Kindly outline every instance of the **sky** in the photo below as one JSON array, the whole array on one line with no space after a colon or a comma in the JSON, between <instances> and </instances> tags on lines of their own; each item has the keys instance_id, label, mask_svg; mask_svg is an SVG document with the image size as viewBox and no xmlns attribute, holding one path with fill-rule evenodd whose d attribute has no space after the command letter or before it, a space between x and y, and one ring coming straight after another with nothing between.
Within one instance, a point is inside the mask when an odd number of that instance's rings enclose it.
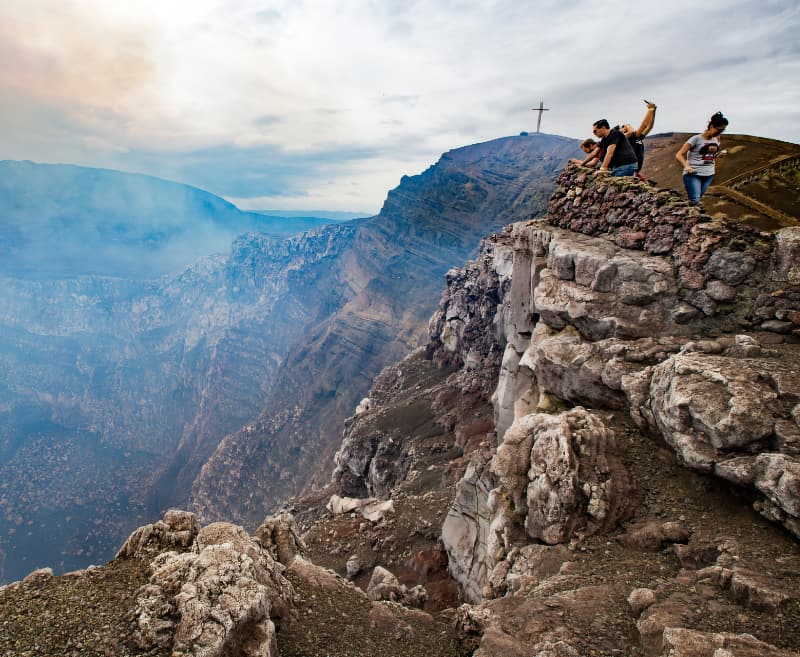
<instances>
[{"instance_id":1,"label":"sky","mask_svg":"<svg viewBox=\"0 0 800 657\"><path fill-rule=\"evenodd\" d=\"M730 118L729 130L800 143L800 5L794 0L656 2L553 0L329 0L0 0L0 158L76 164L138 172L187 183L225 197L244 209L335 210L375 214L402 176L420 173L450 149L536 129L535 107L543 100L542 132L584 139L597 119L638 124L645 112L644 98L659 105L654 132L700 132L717 109Z\"/></svg>"}]
</instances>

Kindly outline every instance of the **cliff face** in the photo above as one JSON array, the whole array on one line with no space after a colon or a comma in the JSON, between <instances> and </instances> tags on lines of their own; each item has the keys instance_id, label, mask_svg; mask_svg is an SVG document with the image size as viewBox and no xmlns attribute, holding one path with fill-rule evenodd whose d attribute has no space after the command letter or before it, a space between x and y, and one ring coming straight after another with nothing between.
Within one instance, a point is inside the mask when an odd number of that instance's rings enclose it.
<instances>
[{"instance_id":1,"label":"cliff face","mask_svg":"<svg viewBox=\"0 0 800 657\"><path fill-rule=\"evenodd\" d=\"M208 519L236 518L253 526L280 500L326 480L340 436L341 424L367 391L372 380L387 362L393 362L416 346L437 299L441 279L447 269L473 253L482 235L512 220L527 218L545 210L552 177L574 145L570 141L541 135L534 138L508 138L451 151L420 176L404 177L398 188L390 192L379 217L357 227L347 247L312 271L298 272L292 292L292 300L313 299L319 313L299 328L297 339L275 373L259 419L225 438L204 466L192 489L191 506ZM285 312L295 312L290 304Z\"/></svg>"},{"instance_id":2,"label":"cliff face","mask_svg":"<svg viewBox=\"0 0 800 657\"><path fill-rule=\"evenodd\" d=\"M511 220L544 211L557 169L575 148L572 140L542 135L536 138L510 138L453 151L421 175L404 178L378 217L324 228L284 240L253 232L236 239L228 255L203 259L179 274L147 281L86 276L56 280L3 279L0 297L0 480L0 554L6 553L4 580L16 579L40 563L67 570L105 559L132 528L169 506L192 504L207 517L259 523L266 510L328 472L344 419L368 389L372 376L415 346L435 305L443 273L475 251L481 235Z\"/></svg>"},{"instance_id":3,"label":"cliff face","mask_svg":"<svg viewBox=\"0 0 800 657\"><path fill-rule=\"evenodd\" d=\"M675 194L633 181L602 179L571 169L562 174L547 219L518 223L485 240L478 260L448 274L448 290L430 323L427 360L455 371L434 387L418 385L403 392L405 377L419 368L420 353L382 376L345 433L334 476L333 489L345 495L392 497L397 515L396 540L408 506L439 522L449 570L467 600L480 605L466 611L465 625L482 634L480 655L529 654L532 644L542 647L564 641L579 654L605 649L652 655L716 644L773 655L800 644L800 637L786 631L785 618L800 613L800 600L792 589L800 582L799 528L800 346L798 228L789 227L768 234L690 207ZM441 469L409 419L390 423L419 399L466 399L469 390L477 397L468 408L432 403L441 442L462 454ZM433 475L435 486L451 487L454 500L445 516L420 483ZM717 634L736 625L766 643ZM463 474L452 489L453 469Z\"/></svg>"}]
</instances>

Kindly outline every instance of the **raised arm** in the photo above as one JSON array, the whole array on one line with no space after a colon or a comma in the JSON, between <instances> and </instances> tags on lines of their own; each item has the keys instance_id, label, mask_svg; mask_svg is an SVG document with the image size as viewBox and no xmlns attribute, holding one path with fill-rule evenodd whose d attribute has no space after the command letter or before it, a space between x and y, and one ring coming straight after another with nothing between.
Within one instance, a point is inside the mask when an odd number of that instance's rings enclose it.
<instances>
[{"instance_id":1,"label":"raised arm","mask_svg":"<svg viewBox=\"0 0 800 657\"><path fill-rule=\"evenodd\" d=\"M645 137L652 129L654 125L655 114L657 107L654 103L648 103L648 107L645 115L636 133L638 137Z\"/></svg>"}]
</instances>

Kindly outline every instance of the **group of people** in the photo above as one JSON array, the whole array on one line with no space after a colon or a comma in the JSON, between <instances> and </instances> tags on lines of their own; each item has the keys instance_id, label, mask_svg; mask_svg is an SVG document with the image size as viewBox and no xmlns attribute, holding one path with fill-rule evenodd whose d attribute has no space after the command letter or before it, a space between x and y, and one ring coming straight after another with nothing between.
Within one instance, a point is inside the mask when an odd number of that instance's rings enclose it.
<instances>
[{"instance_id":1,"label":"group of people","mask_svg":"<svg viewBox=\"0 0 800 657\"><path fill-rule=\"evenodd\" d=\"M609 173L613 176L632 176L644 180L641 174L644 158L644 139L653 128L657 106L652 102L644 101L647 105L647 111L640 125L635 131L630 123L612 128L606 119L600 119L593 124L592 131L599 140L587 139L580 146L586 155L584 159L572 158L569 162L596 169L598 173ZM717 112L711 118L705 131L691 137L674 156L683 165L683 179L690 205L696 205L713 181L716 158L725 153L720 147L720 135L727 129L728 121L721 112Z\"/></svg>"}]
</instances>

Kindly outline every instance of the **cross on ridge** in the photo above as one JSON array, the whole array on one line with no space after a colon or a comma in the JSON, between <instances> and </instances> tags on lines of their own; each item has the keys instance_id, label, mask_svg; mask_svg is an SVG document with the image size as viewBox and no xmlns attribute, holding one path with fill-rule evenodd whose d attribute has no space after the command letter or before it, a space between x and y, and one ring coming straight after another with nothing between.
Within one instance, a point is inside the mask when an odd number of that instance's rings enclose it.
<instances>
[{"instance_id":1,"label":"cross on ridge","mask_svg":"<svg viewBox=\"0 0 800 657\"><path fill-rule=\"evenodd\" d=\"M537 127L536 132L539 133L541 124L542 114L545 111L549 111L549 108L544 108L543 100L541 100L538 108L532 108L532 111L537 111L538 113Z\"/></svg>"}]
</instances>

